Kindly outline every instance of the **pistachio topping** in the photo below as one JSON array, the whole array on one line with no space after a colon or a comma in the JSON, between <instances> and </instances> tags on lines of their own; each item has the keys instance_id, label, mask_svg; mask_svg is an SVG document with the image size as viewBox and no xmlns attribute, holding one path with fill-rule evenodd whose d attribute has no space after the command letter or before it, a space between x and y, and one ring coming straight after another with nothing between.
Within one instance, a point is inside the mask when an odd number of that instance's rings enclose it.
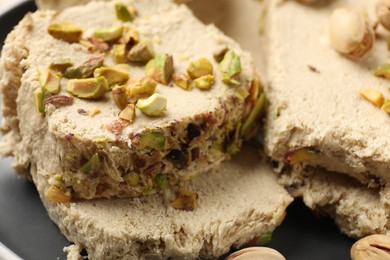
<instances>
[{"instance_id":1,"label":"pistachio topping","mask_svg":"<svg viewBox=\"0 0 390 260\"><path fill-rule=\"evenodd\" d=\"M390 100L385 100L384 104L381 106L381 109L389 114L390 114Z\"/></svg>"},{"instance_id":2,"label":"pistachio topping","mask_svg":"<svg viewBox=\"0 0 390 260\"><path fill-rule=\"evenodd\" d=\"M74 68L69 68L65 71L64 76L66 78L72 79L79 78L87 78L91 76L96 68L98 68L102 66L105 58L103 54L98 54L93 56L86 61L78 67Z\"/></svg>"},{"instance_id":3,"label":"pistachio topping","mask_svg":"<svg viewBox=\"0 0 390 260\"><path fill-rule=\"evenodd\" d=\"M166 138L164 134L160 132L155 132L147 132L140 135L139 140L139 145L140 149L146 148L150 148L155 149L160 151L165 149L166 143Z\"/></svg>"},{"instance_id":4,"label":"pistachio topping","mask_svg":"<svg viewBox=\"0 0 390 260\"><path fill-rule=\"evenodd\" d=\"M225 55L229 50L230 49L226 46L223 47L219 49L215 52L214 52L213 56L216 62L220 63L223 59Z\"/></svg>"},{"instance_id":5,"label":"pistachio topping","mask_svg":"<svg viewBox=\"0 0 390 260\"><path fill-rule=\"evenodd\" d=\"M171 79L173 72L173 59L171 55L165 53L161 53L147 63L146 68L146 75L150 77L156 81L162 84L167 85L171 80Z\"/></svg>"},{"instance_id":6,"label":"pistachio topping","mask_svg":"<svg viewBox=\"0 0 390 260\"><path fill-rule=\"evenodd\" d=\"M390 30L390 0L378 0L376 6L376 13L380 23L381 23L383 27L384 27L388 30Z\"/></svg>"},{"instance_id":7,"label":"pistachio topping","mask_svg":"<svg viewBox=\"0 0 390 260\"><path fill-rule=\"evenodd\" d=\"M105 93L109 91L109 88L107 80L103 77L102 76L97 78L79 79L75 79L69 80L66 89L71 94L80 98L87 99L97 99L102 97Z\"/></svg>"},{"instance_id":8,"label":"pistachio topping","mask_svg":"<svg viewBox=\"0 0 390 260\"><path fill-rule=\"evenodd\" d=\"M124 176L124 179L126 183L133 187L135 187L139 185L139 179L140 179L138 174L136 172L132 172Z\"/></svg>"},{"instance_id":9,"label":"pistachio topping","mask_svg":"<svg viewBox=\"0 0 390 260\"><path fill-rule=\"evenodd\" d=\"M190 79L186 74L182 73L173 73L172 78L175 84L183 89L188 90L192 89L192 87Z\"/></svg>"},{"instance_id":10,"label":"pistachio topping","mask_svg":"<svg viewBox=\"0 0 390 260\"><path fill-rule=\"evenodd\" d=\"M361 96L375 105L379 107L380 107L383 105L384 101L384 97L382 93L378 90L374 89L370 87L366 87L368 88L363 89L359 92Z\"/></svg>"},{"instance_id":11,"label":"pistachio topping","mask_svg":"<svg viewBox=\"0 0 390 260\"><path fill-rule=\"evenodd\" d=\"M53 23L48 26L48 33L53 37L57 39L62 40L66 42L71 43L79 42L81 38L83 32L82 29L77 26L73 23L69 22L61 22L57 23Z\"/></svg>"},{"instance_id":12,"label":"pistachio topping","mask_svg":"<svg viewBox=\"0 0 390 260\"><path fill-rule=\"evenodd\" d=\"M200 59L192 61L189 65L187 69L187 72L191 79L196 79L202 77L202 76L211 75L213 74L213 67L211 63L205 58L200 58Z\"/></svg>"},{"instance_id":13,"label":"pistachio topping","mask_svg":"<svg viewBox=\"0 0 390 260\"><path fill-rule=\"evenodd\" d=\"M51 185L46 191L45 194L46 198L50 201L56 203L66 203L70 202L72 197L71 196L70 192L67 192L65 191L61 188L55 185Z\"/></svg>"},{"instance_id":14,"label":"pistachio topping","mask_svg":"<svg viewBox=\"0 0 390 260\"><path fill-rule=\"evenodd\" d=\"M124 22L130 22L134 20L135 16L134 12L130 12L129 8L123 3L119 2L121 3L116 3L115 6L116 15L118 19Z\"/></svg>"},{"instance_id":15,"label":"pistachio topping","mask_svg":"<svg viewBox=\"0 0 390 260\"><path fill-rule=\"evenodd\" d=\"M209 90L213 86L215 82L214 80L214 76L209 74L209 75L202 76L194 80L194 83L196 87L202 90Z\"/></svg>"},{"instance_id":16,"label":"pistachio topping","mask_svg":"<svg viewBox=\"0 0 390 260\"><path fill-rule=\"evenodd\" d=\"M34 90L34 104L37 112L40 113L44 113L45 111L45 106L43 100L44 102L44 93L42 89L43 88L38 88Z\"/></svg>"},{"instance_id":17,"label":"pistachio topping","mask_svg":"<svg viewBox=\"0 0 390 260\"><path fill-rule=\"evenodd\" d=\"M127 121L131 123L134 121L136 115L135 110L135 105L133 104L129 104L120 112L119 117L120 118Z\"/></svg>"},{"instance_id":18,"label":"pistachio topping","mask_svg":"<svg viewBox=\"0 0 390 260\"><path fill-rule=\"evenodd\" d=\"M125 82L129 79L129 76L130 66L126 64L118 64L111 67L103 67L95 69L94 73L94 77L98 77L103 76L105 77L109 85L110 86L115 85L119 85Z\"/></svg>"},{"instance_id":19,"label":"pistachio topping","mask_svg":"<svg viewBox=\"0 0 390 260\"><path fill-rule=\"evenodd\" d=\"M139 42L139 33L137 29L132 27L126 26L123 27L123 32L121 38L117 41L121 44L124 44L131 47L132 46Z\"/></svg>"},{"instance_id":20,"label":"pistachio topping","mask_svg":"<svg viewBox=\"0 0 390 260\"><path fill-rule=\"evenodd\" d=\"M116 64L124 63L127 61L126 54L126 44L114 44L112 49L111 52L111 56L113 60Z\"/></svg>"},{"instance_id":21,"label":"pistachio topping","mask_svg":"<svg viewBox=\"0 0 390 260\"><path fill-rule=\"evenodd\" d=\"M266 102L266 98L264 93L261 93L261 94L258 98L248 117L247 118L244 122L241 131L241 133L245 135L251 128L258 117L261 113L264 107Z\"/></svg>"},{"instance_id":22,"label":"pistachio topping","mask_svg":"<svg viewBox=\"0 0 390 260\"><path fill-rule=\"evenodd\" d=\"M64 59L64 60L55 61L49 65L49 69L53 71L57 71L62 73L66 71L66 70L74 65L73 62L68 59Z\"/></svg>"},{"instance_id":23,"label":"pistachio topping","mask_svg":"<svg viewBox=\"0 0 390 260\"><path fill-rule=\"evenodd\" d=\"M109 42L110 41L114 41L118 39L122 36L123 30L123 26L121 25L117 25L119 26L115 26L108 28L102 29L95 31L93 35L101 40Z\"/></svg>"},{"instance_id":24,"label":"pistachio topping","mask_svg":"<svg viewBox=\"0 0 390 260\"><path fill-rule=\"evenodd\" d=\"M155 54L154 49L152 43L150 39L146 38L147 39L144 39L138 43L133 47L131 49L128 53L127 57L130 62L145 63L146 63L153 58L154 58Z\"/></svg>"},{"instance_id":25,"label":"pistachio topping","mask_svg":"<svg viewBox=\"0 0 390 260\"><path fill-rule=\"evenodd\" d=\"M158 93L154 93L153 95L146 99L139 99L136 105L138 109L139 109L145 114L151 116L162 116L165 112L167 105L167 99L163 97L159 94Z\"/></svg>"},{"instance_id":26,"label":"pistachio topping","mask_svg":"<svg viewBox=\"0 0 390 260\"><path fill-rule=\"evenodd\" d=\"M145 95L149 96L155 93L157 87L157 83L153 79L148 77L145 77L133 83L128 86L128 91L129 96L133 98L138 97Z\"/></svg>"},{"instance_id":27,"label":"pistachio topping","mask_svg":"<svg viewBox=\"0 0 390 260\"><path fill-rule=\"evenodd\" d=\"M374 75L378 77L382 77L386 79L390 79L390 64L388 63L381 65L374 70Z\"/></svg>"},{"instance_id":28,"label":"pistachio topping","mask_svg":"<svg viewBox=\"0 0 390 260\"><path fill-rule=\"evenodd\" d=\"M178 192L178 196L177 199L171 202L171 206L176 209L180 210L189 211L193 211L196 207L198 195L195 193L185 189L185 188L180 187Z\"/></svg>"},{"instance_id":29,"label":"pistachio topping","mask_svg":"<svg viewBox=\"0 0 390 260\"><path fill-rule=\"evenodd\" d=\"M241 84L239 80L239 77L242 69L241 68L241 61L240 56L235 53L234 51L230 50L225 54L225 55L218 68L222 75L222 79L225 84L237 86Z\"/></svg>"},{"instance_id":30,"label":"pistachio topping","mask_svg":"<svg viewBox=\"0 0 390 260\"><path fill-rule=\"evenodd\" d=\"M295 164L301 162L308 161L316 158L319 156L319 152L311 147L303 147L295 149L288 151L285 155L285 159L287 163L291 164Z\"/></svg>"},{"instance_id":31,"label":"pistachio topping","mask_svg":"<svg viewBox=\"0 0 390 260\"><path fill-rule=\"evenodd\" d=\"M80 168L81 172L87 175L90 175L95 173L99 170L100 164L100 159L98 153L96 153Z\"/></svg>"},{"instance_id":32,"label":"pistachio topping","mask_svg":"<svg viewBox=\"0 0 390 260\"><path fill-rule=\"evenodd\" d=\"M330 17L328 25L328 33L331 46L337 51L353 59L357 59L362 57L370 50L371 50L375 41L375 34L373 28L372 28L364 15L357 11L340 8L335 10L334 10Z\"/></svg>"},{"instance_id":33,"label":"pistachio topping","mask_svg":"<svg viewBox=\"0 0 390 260\"><path fill-rule=\"evenodd\" d=\"M115 86L112 91L112 93L113 99L118 108L122 110L127 106L128 102L127 95L125 91L124 86Z\"/></svg>"},{"instance_id":34,"label":"pistachio topping","mask_svg":"<svg viewBox=\"0 0 390 260\"><path fill-rule=\"evenodd\" d=\"M43 91L47 92L51 94L57 94L60 90L60 84L61 78L55 73L47 69L39 69L38 72L39 78L39 82L43 90Z\"/></svg>"}]
</instances>

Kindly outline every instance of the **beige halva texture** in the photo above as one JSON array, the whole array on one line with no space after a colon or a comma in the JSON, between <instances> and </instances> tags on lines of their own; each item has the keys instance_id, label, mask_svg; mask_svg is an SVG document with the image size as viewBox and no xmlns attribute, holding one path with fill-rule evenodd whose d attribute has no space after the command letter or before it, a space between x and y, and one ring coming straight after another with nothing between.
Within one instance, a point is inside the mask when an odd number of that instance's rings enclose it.
<instances>
[{"instance_id":1,"label":"beige halva texture","mask_svg":"<svg viewBox=\"0 0 390 260\"><path fill-rule=\"evenodd\" d=\"M80 64L91 58L92 54L80 44L72 44L52 38L47 32L47 28L50 23L62 21L72 21L83 28L85 37L90 36L95 30L121 24L115 15L114 2L97 2L84 6L71 8L58 13L47 11L40 11L25 18L8 37L2 53L1 68L1 87L3 94L3 129L6 133L0 143L0 150L3 155L13 155L15 159L13 166L20 173L28 172L29 166L36 167L37 171L48 179L50 184L59 185L63 188L70 188L75 198L86 198L120 196L136 196L156 192L153 177L157 172L168 176L170 181L184 180L218 165L222 161L230 157L223 148L234 133L237 125L248 113L252 105L239 99L236 94L237 87L232 87L222 83L217 64L212 57L215 52L226 46L240 55L242 68L241 79L241 88L250 89L252 80L256 77L252 59L249 54L241 50L239 46L212 26L206 27L197 20L185 6L178 6L168 1L146 0L134 0L124 2L135 7L139 14L131 25L139 30L141 39L148 37L154 40L155 53L165 52L173 55L175 72L184 72L192 60L206 57L214 66L215 84L211 90L203 91L196 89L186 91L176 86L158 85L157 92L169 100L165 116L154 118L147 117L138 110L135 122L125 127L121 133L116 135L107 129L118 120L119 109L115 106L110 93L100 100L91 102L76 98L72 105L59 107L48 104L44 118L34 111L33 90L39 87L37 68L47 67L58 58L68 58L76 64ZM137 146L130 138L150 132L162 132L168 141L164 151L154 151ZM87 176L79 171L82 165L98 152L105 155L98 175ZM180 150L185 154L197 150L199 155L184 167L178 167L166 156L173 150ZM146 176L138 187L131 187L124 183L124 176L133 170L141 175ZM200 135L196 138L189 140L188 127L191 123L201 128ZM130 78L144 76L144 66L131 66ZM80 109L88 111L98 107L102 112L94 116L85 116L78 113ZM66 79L62 79L62 95L70 95L65 91Z\"/></svg>"},{"instance_id":2,"label":"beige halva texture","mask_svg":"<svg viewBox=\"0 0 390 260\"><path fill-rule=\"evenodd\" d=\"M258 149L247 147L231 161L223 163L218 169L212 172L198 176L184 184L187 189L195 191L198 195L197 206L193 212L177 211L166 204L162 196L153 196L133 199L97 200L78 202L66 204L57 204L49 202L43 195L47 180L33 168L31 173L50 216L69 240L86 249L90 259L143 259L157 255L164 259L168 257L177 257L177 259L202 257L203 258L215 258L227 252L231 246L239 247L263 233L273 231L281 222L285 215L285 209L292 200L291 196L278 184L275 176L270 168L259 158ZM71 247L72 256L77 256Z\"/></svg>"}]
</instances>

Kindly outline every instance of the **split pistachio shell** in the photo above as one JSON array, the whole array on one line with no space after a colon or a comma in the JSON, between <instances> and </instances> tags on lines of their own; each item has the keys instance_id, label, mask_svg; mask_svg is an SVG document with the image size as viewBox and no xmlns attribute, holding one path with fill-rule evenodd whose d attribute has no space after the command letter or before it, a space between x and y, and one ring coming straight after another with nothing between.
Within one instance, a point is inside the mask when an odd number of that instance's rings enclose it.
<instances>
[{"instance_id":1,"label":"split pistachio shell","mask_svg":"<svg viewBox=\"0 0 390 260\"><path fill-rule=\"evenodd\" d=\"M71 194L65 191L61 188L55 185L51 185L46 191L45 194L46 198L50 201L56 203L67 203L71 201Z\"/></svg>"},{"instance_id":2,"label":"split pistachio shell","mask_svg":"<svg viewBox=\"0 0 390 260\"><path fill-rule=\"evenodd\" d=\"M44 93L42 89L43 88L36 88L34 92L34 104L37 112L39 113L43 113L45 112L44 97Z\"/></svg>"},{"instance_id":3,"label":"split pistachio shell","mask_svg":"<svg viewBox=\"0 0 390 260\"><path fill-rule=\"evenodd\" d=\"M61 22L57 23L53 23L48 26L48 33L53 37L60 40L71 43L79 42L81 38L83 32L82 29L77 26L73 23L69 22Z\"/></svg>"},{"instance_id":4,"label":"split pistachio shell","mask_svg":"<svg viewBox=\"0 0 390 260\"><path fill-rule=\"evenodd\" d=\"M116 84L119 85L125 82L129 79L129 76L130 66L126 64L118 64L111 67L104 67L98 68L94 71L94 75L95 77L99 77L101 76L105 77L110 87L111 86Z\"/></svg>"},{"instance_id":5,"label":"split pistachio shell","mask_svg":"<svg viewBox=\"0 0 390 260\"><path fill-rule=\"evenodd\" d=\"M122 35L123 31L123 27L122 25L118 25L113 27L102 29L95 31L94 34L95 37L100 39L104 41L113 41L119 39Z\"/></svg>"},{"instance_id":6,"label":"split pistachio shell","mask_svg":"<svg viewBox=\"0 0 390 260\"><path fill-rule=\"evenodd\" d=\"M241 60L239 55L234 52L235 51L229 50L225 55L223 59L219 65L219 71L220 71L222 75L222 79L225 84L237 86L241 84L239 80L239 77L242 69L241 66Z\"/></svg>"},{"instance_id":7,"label":"split pistachio shell","mask_svg":"<svg viewBox=\"0 0 390 260\"><path fill-rule=\"evenodd\" d=\"M353 245L351 249L351 256L352 260L390 260L390 237L379 234L371 235L361 239L356 242Z\"/></svg>"},{"instance_id":8,"label":"split pistachio shell","mask_svg":"<svg viewBox=\"0 0 390 260\"><path fill-rule=\"evenodd\" d=\"M151 78L160 83L166 85L171 81L171 79L173 72L173 59L171 55L163 53L161 53L147 63L146 68L146 75Z\"/></svg>"},{"instance_id":9,"label":"split pistachio shell","mask_svg":"<svg viewBox=\"0 0 390 260\"><path fill-rule=\"evenodd\" d=\"M147 62L152 59L155 55L153 46L151 40L146 38L138 43L133 47L131 49L128 53L127 57L130 62L146 63Z\"/></svg>"},{"instance_id":10,"label":"split pistachio shell","mask_svg":"<svg viewBox=\"0 0 390 260\"><path fill-rule=\"evenodd\" d=\"M382 93L378 90L369 87L364 89L363 89L359 92L361 96L375 105L379 107L380 107L383 105L384 101L384 97Z\"/></svg>"},{"instance_id":11,"label":"split pistachio shell","mask_svg":"<svg viewBox=\"0 0 390 260\"><path fill-rule=\"evenodd\" d=\"M112 93L113 99L118 108L122 110L127 106L128 102L127 93L126 95L125 87L123 86L117 86L113 88Z\"/></svg>"},{"instance_id":12,"label":"split pistachio shell","mask_svg":"<svg viewBox=\"0 0 390 260\"><path fill-rule=\"evenodd\" d=\"M207 90L211 89L215 82L214 80L214 76L212 75L204 75L206 76L202 76L194 80L194 83L196 87L202 90Z\"/></svg>"},{"instance_id":13,"label":"split pistachio shell","mask_svg":"<svg viewBox=\"0 0 390 260\"><path fill-rule=\"evenodd\" d=\"M102 97L106 93L109 91L109 88L107 80L103 77L97 77L99 78L77 79L73 79L68 82L66 90L73 95L84 99L97 99Z\"/></svg>"},{"instance_id":14,"label":"split pistachio shell","mask_svg":"<svg viewBox=\"0 0 390 260\"><path fill-rule=\"evenodd\" d=\"M390 79L390 65L389 63L385 63L387 64L384 64L376 68L374 72L374 75L378 77L382 77L386 79Z\"/></svg>"},{"instance_id":15,"label":"split pistachio shell","mask_svg":"<svg viewBox=\"0 0 390 260\"><path fill-rule=\"evenodd\" d=\"M129 104L120 112L119 117L120 118L127 121L131 123L134 121L136 115L135 112L135 106L133 104Z\"/></svg>"},{"instance_id":16,"label":"split pistachio shell","mask_svg":"<svg viewBox=\"0 0 390 260\"><path fill-rule=\"evenodd\" d=\"M133 98L138 97L145 95L151 95L155 93L157 86L157 82L152 79L148 77L145 77L140 80L135 82L132 84L128 86L128 91L129 96Z\"/></svg>"},{"instance_id":17,"label":"split pistachio shell","mask_svg":"<svg viewBox=\"0 0 390 260\"><path fill-rule=\"evenodd\" d=\"M228 256L226 260L256 260L285 260L285 257L282 255L277 251L273 249L265 247L249 247L251 248L246 248L238 251Z\"/></svg>"},{"instance_id":18,"label":"split pistachio shell","mask_svg":"<svg viewBox=\"0 0 390 260\"><path fill-rule=\"evenodd\" d=\"M390 0L378 0L376 6L376 13L380 23L388 30L390 30Z\"/></svg>"},{"instance_id":19,"label":"split pistachio shell","mask_svg":"<svg viewBox=\"0 0 390 260\"><path fill-rule=\"evenodd\" d=\"M112 49L111 52L111 56L113 60L116 64L124 63L127 61L126 54L126 44L115 44Z\"/></svg>"},{"instance_id":20,"label":"split pistachio shell","mask_svg":"<svg viewBox=\"0 0 390 260\"><path fill-rule=\"evenodd\" d=\"M160 151L164 150L164 149L166 145L166 138L164 134L160 132L147 132L140 135L139 143L140 149L147 148L147 147L150 148L155 149Z\"/></svg>"},{"instance_id":21,"label":"split pistachio shell","mask_svg":"<svg viewBox=\"0 0 390 260\"><path fill-rule=\"evenodd\" d=\"M167 99L163 97L159 94L158 93L154 93L153 95L146 99L139 99L136 105L144 114L151 116L162 116L165 112L167 105Z\"/></svg>"},{"instance_id":22,"label":"split pistachio shell","mask_svg":"<svg viewBox=\"0 0 390 260\"><path fill-rule=\"evenodd\" d=\"M134 20L135 16L133 12L130 12L129 8L123 3L116 3L115 6L116 15L118 19L124 22L130 22Z\"/></svg>"},{"instance_id":23,"label":"split pistachio shell","mask_svg":"<svg viewBox=\"0 0 390 260\"><path fill-rule=\"evenodd\" d=\"M213 74L213 67L211 63L205 58L200 58L200 59L193 61L190 63L188 69L187 67L187 72L191 79L196 79L202 77L202 76L211 75Z\"/></svg>"},{"instance_id":24,"label":"split pistachio shell","mask_svg":"<svg viewBox=\"0 0 390 260\"><path fill-rule=\"evenodd\" d=\"M57 94L60 90L60 86L61 78L55 73L47 69L40 69L38 70L39 80L40 84L43 90L43 91L47 92L51 94Z\"/></svg>"}]
</instances>

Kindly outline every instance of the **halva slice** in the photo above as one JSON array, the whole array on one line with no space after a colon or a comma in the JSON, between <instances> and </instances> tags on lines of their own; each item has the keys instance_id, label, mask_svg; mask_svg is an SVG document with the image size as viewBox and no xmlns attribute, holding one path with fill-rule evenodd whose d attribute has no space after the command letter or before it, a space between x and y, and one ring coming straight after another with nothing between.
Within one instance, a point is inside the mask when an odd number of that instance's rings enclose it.
<instances>
[{"instance_id":1,"label":"halva slice","mask_svg":"<svg viewBox=\"0 0 390 260\"><path fill-rule=\"evenodd\" d=\"M251 56L213 26L206 26L199 22L185 6L179 6L168 1L147 0L148 1L94 2L84 6L73 7L58 13L51 11L41 11L27 15L8 37L2 52L1 65L1 88L3 95L3 137L0 143L1 154L15 156L13 166L20 174L27 174L34 163L38 172L47 178L49 183L62 191L73 200L78 198L121 197L149 195L162 192L200 173L216 166L239 150L243 139L255 133L257 121L266 102ZM127 7L137 13L133 20L126 22L118 18L118 5ZM55 85L55 95L48 90L48 82L42 80L42 71L48 71L52 77L60 80L60 86ZM221 60L214 60L214 53L223 48L227 49ZM160 186L162 175L165 185Z\"/></svg>"}]
</instances>

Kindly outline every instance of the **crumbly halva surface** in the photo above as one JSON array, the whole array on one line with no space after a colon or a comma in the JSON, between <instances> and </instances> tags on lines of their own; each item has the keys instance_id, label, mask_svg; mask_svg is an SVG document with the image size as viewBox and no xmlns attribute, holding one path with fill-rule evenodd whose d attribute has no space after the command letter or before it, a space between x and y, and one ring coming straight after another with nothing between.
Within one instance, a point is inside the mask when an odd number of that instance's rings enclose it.
<instances>
[{"instance_id":1,"label":"crumbly halva surface","mask_svg":"<svg viewBox=\"0 0 390 260\"><path fill-rule=\"evenodd\" d=\"M135 0L119 2L134 8L137 14L132 22L124 22L118 19L115 11L117 2L94 2L84 6L70 8L61 12L41 11L26 16L8 37L2 51L1 68L1 87L3 95L3 127L4 135L0 143L0 150L3 155L13 155L15 159L13 165L18 172L28 174L29 167L36 167L37 171L48 179L49 183L73 198L83 198L150 195L218 165L222 161L226 159L239 148L245 129L250 130L250 121L255 119L252 107L261 107L261 86L257 85L255 69L250 55L212 26L203 26L185 6L177 6L169 1ZM162 58L172 56L174 73L184 74L192 62L205 58L212 69L211 75L190 82L199 86L186 90L176 85L173 81L158 83L152 97L159 96L153 102L161 105L161 100L166 100L166 108L162 115L150 117L138 106L128 117L135 119L123 120L117 116L122 111L117 107L111 91L95 100L79 98L67 92L71 79L65 78L69 71L74 72L100 59L105 54L104 67L114 66L111 57L114 42L95 41L96 31L119 28L136 29L140 42L149 38L155 53L152 66L157 66ZM66 70L60 82L60 93L45 100L45 114L36 113L35 92L43 87L39 80L41 71L58 64L65 65L64 59L74 65ZM83 30L81 42L69 43L62 39L65 29L55 30L63 22L70 22ZM226 84L220 66L228 55L241 67L231 80L232 84ZM129 82L142 78L145 74L145 65L130 63ZM225 49L223 60L218 62L214 57L215 53ZM78 85L73 82L73 91ZM49 25L53 26L49 35ZM109 48L105 53L101 48Z\"/></svg>"},{"instance_id":2,"label":"crumbly halva surface","mask_svg":"<svg viewBox=\"0 0 390 260\"><path fill-rule=\"evenodd\" d=\"M390 152L390 119L389 115L360 96L359 91L367 87L376 88L384 94L385 99L389 97L388 80L374 76L374 69L388 61L386 40L389 35L380 25L377 30L377 37L374 49L363 58L358 60L351 60L335 51L330 45L327 30L328 20L333 10L340 7L358 10L364 9L372 21L376 19L374 11L375 5L374 1L354 0L337 0L315 5L303 5L293 1L286 1L280 4L270 0L266 29L268 49L266 53L268 62L268 72L266 76L268 81L267 96L271 100L265 128L265 148L272 158L280 162L286 162L297 149L307 148L310 154L301 164L324 167L328 170L345 173L369 185L383 184L389 182Z\"/></svg>"},{"instance_id":3,"label":"crumbly halva surface","mask_svg":"<svg viewBox=\"0 0 390 260\"><path fill-rule=\"evenodd\" d=\"M131 199L97 200L73 202L65 204L51 203L44 195L47 184L47 180L32 167L32 176L50 216L68 239L86 250L90 259L149 259L146 257L159 256L165 259L169 257L186 258L215 258L229 251L232 246L237 248L264 233L271 232L280 224L284 217L286 208L293 199L277 182L276 177L268 166L260 159L257 151L252 148L246 148L229 162L225 162L217 169L212 172L198 176L185 183L185 188L196 192L198 196L196 209L190 212L176 210L166 204L163 198L159 196L153 196Z\"/></svg>"}]
</instances>

